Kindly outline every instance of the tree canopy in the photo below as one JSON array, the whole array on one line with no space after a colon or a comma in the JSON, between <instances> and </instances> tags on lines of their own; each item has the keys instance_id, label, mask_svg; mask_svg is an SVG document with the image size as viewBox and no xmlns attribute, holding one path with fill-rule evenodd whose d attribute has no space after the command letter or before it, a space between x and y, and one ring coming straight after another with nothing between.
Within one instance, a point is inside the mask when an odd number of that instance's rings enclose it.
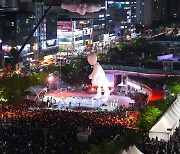
<instances>
[{"instance_id":1,"label":"tree canopy","mask_svg":"<svg viewBox=\"0 0 180 154\"><path fill-rule=\"evenodd\" d=\"M178 78L171 78L167 84L168 84L168 89L171 95L177 96L180 92L180 79Z\"/></svg>"},{"instance_id":2,"label":"tree canopy","mask_svg":"<svg viewBox=\"0 0 180 154\"><path fill-rule=\"evenodd\" d=\"M73 85L76 84L85 84L90 83L90 82L88 78L89 73L90 74L91 69L89 64L88 63L86 58L81 56L79 56L74 63L70 64L66 64L63 66L62 66L61 70L62 76L62 80L64 80L64 81Z\"/></svg>"},{"instance_id":3,"label":"tree canopy","mask_svg":"<svg viewBox=\"0 0 180 154\"><path fill-rule=\"evenodd\" d=\"M108 62L119 64L120 63L123 61L127 61L127 62L131 60L132 61L137 61L143 59L143 58L147 60L156 60L158 55L164 51L164 47L162 45L148 41L145 39L137 39L139 40L135 40L132 44L119 44L114 48L112 48L107 52L106 59L108 59ZM146 56L142 57L142 55L143 54ZM129 58L130 57L132 58Z\"/></svg>"},{"instance_id":4,"label":"tree canopy","mask_svg":"<svg viewBox=\"0 0 180 154\"><path fill-rule=\"evenodd\" d=\"M156 107L154 106L148 106L142 109L137 121L137 123L138 127L144 130L144 131L148 131L157 120L162 114L163 112Z\"/></svg>"},{"instance_id":5,"label":"tree canopy","mask_svg":"<svg viewBox=\"0 0 180 154\"><path fill-rule=\"evenodd\" d=\"M28 93L28 88L31 86L37 85L41 83L44 79L46 75L43 73L38 73L40 74L36 74L25 76L23 76L19 74L13 74L10 76L0 79L0 101L1 101L5 104L17 104L21 103L21 101Z\"/></svg>"}]
</instances>

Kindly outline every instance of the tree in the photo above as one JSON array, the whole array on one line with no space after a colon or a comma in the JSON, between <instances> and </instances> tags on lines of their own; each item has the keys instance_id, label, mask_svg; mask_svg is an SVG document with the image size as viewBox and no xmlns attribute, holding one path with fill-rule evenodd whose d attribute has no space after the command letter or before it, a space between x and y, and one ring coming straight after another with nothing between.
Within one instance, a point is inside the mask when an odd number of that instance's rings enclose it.
<instances>
[{"instance_id":1,"label":"tree","mask_svg":"<svg viewBox=\"0 0 180 154\"><path fill-rule=\"evenodd\" d=\"M114 62L118 63L122 58L121 52L116 46L115 48L111 48L107 53L106 57L107 61L113 64Z\"/></svg>"},{"instance_id":2,"label":"tree","mask_svg":"<svg viewBox=\"0 0 180 154\"><path fill-rule=\"evenodd\" d=\"M152 105L154 106L163 112L165 112L169 107L172 103L172 101L168 99L158 99L160 100L156 100L150 103L154 104Z\"/></svg>"},{"instance_id":3,"label":"tree","mask_svg":"<svg viewBox=\"0 0 180 154\"><path fill-rule=\"evenodd\" d=\"M31 86L37 85L44 80L44 79L46 75L43 73L39 73L41 74L35 74L27 76L22 76L18 74L13 74L12 76L6 77L0 80L0 99L3 100L7 101L6 105L7 104L16 104L21 103L22 99L28 94L28 88Z\"/></svg>"},{"instance_id":4,"label":"tree","mask_svg":"<svg viewBox=\"0 0 180 154\"><path fill-rule=\"evenodd\" d=\"M102 143L98 145L95 145L91 144L90 149L90 151L86 153L89 154L97 154L95 153L100 154L108 154L113 153L113 149L114 150L111 144L110 144L105 141L105 142Z\"/></svg>"},{"instance_id":5,"label":"tree","mask_svg":"<svg viewBox=\"0 0 180 154\"><path fill-rule=\"evenodd\" d=\"M171 95L177 96L180 92L180 79L178 78L171 78L167 84L168 84L168 89Z\"/></svg>"},{"instance_id":6,"label":"tree","mask_svg":"<svg viewBox=\"0 0 180 154\"><path fill-rule=\"evenodd\" d=\"M90 73L90 65L88 63L86 58L81 56L79 56L74 63L70 64L67 64L61 67L62 79L63 80L68 83L73 84L71 85L82 84L84 83L85 84L90 83L90 79L89 81L88 76Z\"/></svg>"},{"instance_id":7,"label":"tree","mask_svg":"<svg viewBox=\"0 0 180 154\"><path fill-rule=\"evenodd\" d=\"M24 96L27 92L27 90L29 87L29 81L28 77L24 76L26 77L19 77L19 75L18 74L14 74L10 77L5 77L7 78L3 79L3 91L1 93L2 97L7 100L8 104L15 104L20 103L20 102Z\"/></svg>"},{"instance_id":8,"label":"tree","mask_svg":"<svg viewBox=\"0 0 180 154\"><path fill-rule=\"evenodd\" d=\"M157 120L162 114L163 112L154 106L149 106L147 107L146 107L142 109L138 118L137 123L138 127L144 130L144 131L148 131Z\"/></svg>"},{"instance_id":9,"label":"tree","mask_svg":"<svg viewBox=\"0 0 180 154\"><path fill-rule=\"evenodd\" d=\"M48 74L51 73L55 72L53 71L58 71L59 69L59 67L52 64L50 65L48 65L47 68L44 69L44 72Z\"/></svg>"}]
</instances>

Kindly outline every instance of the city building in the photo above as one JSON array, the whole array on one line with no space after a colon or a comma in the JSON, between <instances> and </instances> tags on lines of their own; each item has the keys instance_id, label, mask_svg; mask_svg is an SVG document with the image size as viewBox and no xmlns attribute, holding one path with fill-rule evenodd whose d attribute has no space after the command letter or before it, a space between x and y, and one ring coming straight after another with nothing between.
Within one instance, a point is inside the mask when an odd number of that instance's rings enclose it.
<instances>
[{"instance_id":1,"label":"city building","mask_svg":"<svg viewBox=\"0 0 180 154\"><path fill-rule=\"evenodd\" d=\"M180 1L178 0L167 0L167 19L169 22L174 21L180 21Z\"/></svg>"},{"instance_id":2,"label":"city building","mask_svg":"<svg viewBox=\"0 0 180 154\"><path fill-rule=\"evenodd\" d=\"M14 25L14 22L9 20L13 19L12 18L5 20L5 18L9 15L7 14L11 14L18 11L18 7L17 2L19 1L15 0L1 0L0 3L0 69L4 68L4 57L3 44L5 44L6 40L9 35L14 34L14 29L12 28L11 30L9 26ZM5 35L5 30L7 30L7 32ZM4 26L6 25L7 27Z\"/></svg>"},{"instance_id":3,"label":"city building","mask_svg":"<svg viewBox=\"0 0 180 154\"><path fill-rule=\"evenodd\" d=\"M62 20L58 20L57 23L57 35L58 47L67 51L73 51L82 52L84 46L92 43L92 38L91 40L92 32L91 21L87 20L68 20L66 21Z\"/></svg>"},{"instance_id":4,"label":"city building","mask_svg":"<svg viewBox=\"0 0 180 154\"><path fill-rule=\"evenodd\" d=\"M136 16L136 0L124 0L120 1L114 0L107 0L105 1L99 0L97 1L101 6L101 10L97 12L91 13L87 13L83 16L77 13L72 13L68 11L61 8L61 2L57 2L55 6L53 6L51 10L35 32L32 37L23 50L21 54L22 59L25 60L28 58L26 56L37 59L41 56L45 54L44 51L54 48L54 50L57 50L57 46L62 49L81 52L85 46L92 45L93 42L97 42L96 45L100 42L104 42L103 46L110 41L111 35L115 33L121 36L131 31L131 27L134 25ZM32 30L38 22L44 13L49 7L51 3L50 1L34 0L18 0L12 2L11 6L16 6L18 11L15 13L5 12L0 17L2 22L1 27L5 29L7 33L2 33L2 47L6 52L10 51L12 47L16 47L18 51L19 50ZM86 1L77 1L77 3L85 2L88 3L93 1L84 0ZM9 2L11 1L6 1L6 5L10 5ZM73 0L72 3L76 3ZM2 4L5 6L5 3ZM10 29L9 31L6 29Z\"/></svg>"},{"instance_id":5,"label":"city building","mask_svg":"<svg viewBox=\"0 0 180 154\"><path fill-rule=\"evenodd\" d=\"M154 25L167 22L167 1L169 0L154 0L152 4L152 22Z\"/></svg>"},{"instance_id":6,"label":"city building","mask_svg":"<svg viewBox=\"0 0 180 154\"><path fill-rule=\"evenodd\" d=\"M144 26L142 27L147 26L152 24L152 5L153 1L151 0L137 0L136 5L136 24L137 24Z\"/></svg>"},{"instance_id":7,"label":"city building","mask_svg":"<svg viewBox=\"0 0 180 154\"><path fill-rule=\"evenodd\" d=\"M136 13L136 24L139 24L143 26L157 25L162 24L173 22L176 22L180 20L180 1L176 0L137 0Z\"/></svg>"},{"instance_id":8,"label":"city building","mask_svg":"<svg viewBox=\"0 0 180 154\"><path fill-rule=\"evenodd\" d=\"M108 20L108 23L113 22L114 27L114 31L116 35L122 36L126 33L127 34L129 34L131 30L131 28L133 28L135 24L136 12L136 1L134 0L123 0L119 1L115 0L116 1L108 1L109 7L111 13L110 14L110 19L112 20Z\"/></svg>"},{"instance_id":9,"label":"city building","mask_svg":"<svg viewBox=\"0 0 180 154\"><path fill-rule=\"evenodd\" d=\"M0 3L0 11L18 11L18 0L1 0Z\"/></svg>"}]
</instances>

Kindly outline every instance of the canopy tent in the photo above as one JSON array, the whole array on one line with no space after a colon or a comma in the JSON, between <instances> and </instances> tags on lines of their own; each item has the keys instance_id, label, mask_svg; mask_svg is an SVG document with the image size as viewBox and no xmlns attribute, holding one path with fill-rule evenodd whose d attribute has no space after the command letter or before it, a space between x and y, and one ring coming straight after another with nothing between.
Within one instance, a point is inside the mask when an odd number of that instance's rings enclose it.
<instances>
[{"instance_id":1,"label":"canopy tent","mask_svg":"<svg viewBox=\"0 0 180 154\"><path fill-rule=\"evenodd\" d=\"M169 141L171 136L174 132L176 128L180 126L180 94L174 102L163 115L156 123L151 129L149 133L149 138L158 138L159 142L161 140Z\"/></svg>"},{"instance_id":2,"label":"canopy tent","mask_svg":"<svg viewBox=\"0 0 180 154\"><path fill-rule=\"evenodd\" d=\"M122 82L120 83L116 86L121 87L125 87L127 85Z\"/></svg>"},{"instance_id":3,"label":"canopy tent","mask_svg":"<svg viewBox=\"0 0 180 154\"><path fill-rule=\"evenodd\" d=\"M132 147L131 145L127 151L123 150L121 154L143 154L134 144Z\"/></svg>"},{"instance_id":4,"label":"canopy tent","mask_svg":"<svg viewBox=\"0 0 180 154\"><path fill-rule=\"evenodd\" d=\"M127 154L127 153L124 149L121 154Z\"/></svg>"},{"instance_id":5,"label":"canopy tent","mask_svg":"<svg viewBox=\"0 0 180 154\"><path fill-rule=\"evenodd\" d=\"M127 154L143 154L140 150L139 151L135 145L133 145L127 152Z\"/></svg>"}]
</instances>

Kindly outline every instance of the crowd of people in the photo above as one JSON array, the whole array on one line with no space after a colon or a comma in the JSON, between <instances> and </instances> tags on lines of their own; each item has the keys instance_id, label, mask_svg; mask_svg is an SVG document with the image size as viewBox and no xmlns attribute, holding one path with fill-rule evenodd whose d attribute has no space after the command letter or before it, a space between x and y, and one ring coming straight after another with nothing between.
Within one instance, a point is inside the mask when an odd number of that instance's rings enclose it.
<instances>
[{"instance_id":1,"label":"crowd of people","mask_svg":"<svg viewBox=\"0 0 180 154\"><path fill-rule=\"evenodd\" d=\"M75 151L81 147L77 140L78 127L91 128L91 134L88 142L93 144L97 144L102 142L105 140L110 140L114 138L117 134L122 134L126 132L127 127L132 126L131 122L128 118L129 115L128 108L123 107L119 108L117 112L78 112L58 110L53 110L38 108L30 108L32 104L24 104L16 106L9 106L3 109L3 124L0 131L2 132L2 138L0 148L1 153L39 153L66 153L76 153Z\"/></svg>"},{"instance_id":2,"label":"crowd of people","mask_svg":"<svg viewBox=\"0 0 180 154\"><path fill-rule=\"evenodd\" d=\"M134 100L138 106L142 106L147 105L148 97L148 95L143 93L140 93L136 91L129 91L131 92L127 92L129 93L127 94L130 98Z\"/></svg>"},{"instance_id":3,"label":"crowd of people","mask_svg":"<svg viewBox=\"0 0 180 154\"><path fill-rule=\"evenodd\" d=\"M37 107L34 101L27 100L21 104L16 106L12 105L3 108L3 120L1 124L0 130L1 134L0 145L0 153L6 154L11 153L19 154L30 153L39 153L37 154L46 153L58 154L60 153L64 154L71 153L79 153L82 149L86 151L90 149L90 144L99 144L106 140L110 141L114 139L117 135L121 137L129 131L129 128L133 129L137 129L135 120L137 111L138 108L121 106L112 112L97 112L93 111L89 112L82 112L82 110L75 111L65 110L53 110ZM148 154L159 154L180 153L180 128L178 128L175 134L168 143L166 142L154 140L150 140L147 136L143 136L136 145L143 153ZM86 146L83 144L78 142L77 134L79 133L79 128L87 129L85 128L90 128L88 133L89 137ZM128 96L134 99L136 102L141 104L146 102L147 96L140 93L135 92L133 93L128 93Z\"/></svg>"},{"instance_id":4,"label":"crowd of people","mask_svg":"<svg viewBox=\"0 0 180 154\"><path fill-rule=\"evenodd\" d=\"M161 141L156 140L158 139L154 139L150 140L147 136L146 138L145 136L141 138L141 139L137 145L138 147L143 153L148 154L179 154L180 152L180 127L178 128L177 128L175 133L174 134L171 138L169 142Z\"/></svg>"}]
</instances>

